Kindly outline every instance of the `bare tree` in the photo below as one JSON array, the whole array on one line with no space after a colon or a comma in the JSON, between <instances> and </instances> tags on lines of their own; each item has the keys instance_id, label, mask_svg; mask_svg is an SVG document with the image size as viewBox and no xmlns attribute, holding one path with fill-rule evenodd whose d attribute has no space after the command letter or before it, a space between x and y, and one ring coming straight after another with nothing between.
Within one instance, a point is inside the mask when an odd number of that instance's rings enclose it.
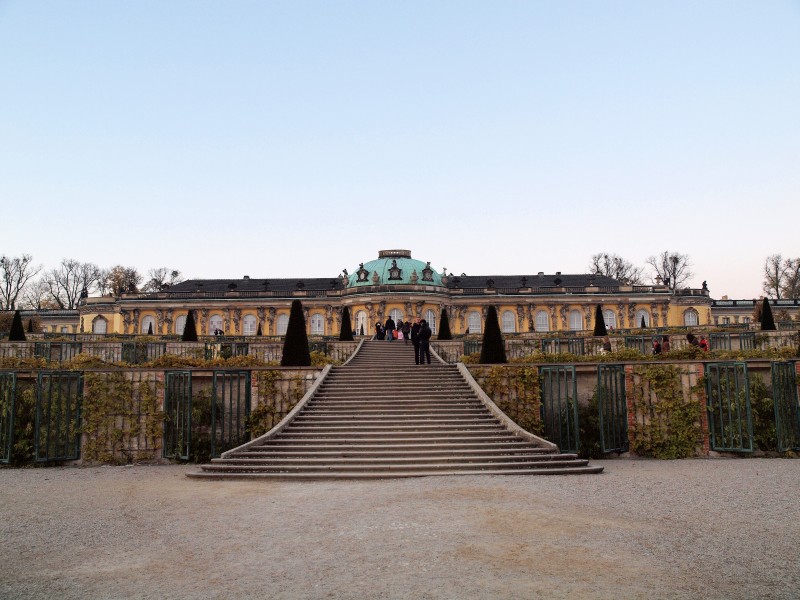
<instances>
[{"instance_id":1,"label":"bare tree","mask_svg":"<svg viewBox=\"0 0 800 600\"><path fill-rule=\"evenodd\" d=\"M109 293L115 296L119 296L123 293L134 293L138 292L142 277L134 267L125 267L121 265L117 265L101 273L101 284L100 286L102 293Z\"/></svg>"},{"instance_id":2,"label":"bare tree","mask_svg":"<svg viewBox=\"0 0 800 600\"><path fill-rule=\"evenodd\" d=\"M101 274L100 269L94 263L82 263L73 259L63 259L58 267L47 272L42 278L47 287L52 300L62 309L76 309L82 294L91 292L97 284Z\"/></svg>"},{"instance_id":3,"label":"bare tree","mask_svg":"<svg viewBox=\"0 0 800 600\"><path fill-rule=\"evenodd\" d=\"M659 279L670 289L674 291L694 275L690 268L691 264L688 255L672 252L667 250L656 256L652 256L647 259L646 263L652 267L654 272L652 276L653 280L657 282Z\"/></svg>"},{"instance_id":4,"label":"bare tree","mask_svg":"<svg viewBox=\"0 0 800 600\"><path fill-rule=\"evenodd\" d=\"M623 258L615 254L601 253L591 256L591 263L589 269L592 274L607 276L618 280L628 285L641 285L643 282L643 271L641 267L636 267L631 263Z\"/></svg>"},{"instance_id":5,"label":"bare tree","mask_svg":"<svg viewBox=\"0 0 800 600\"><path fill-rule=\"evenodd\" d=\"M165 267L162 267L149 270L150 279L143 287L143 291L148 292L158 292L178 283L183 280L181 272L177 270L172 270Z\"/></svg>"},{"instance_id":6,"label":"bare tree","mask_svg":"<svg viewBox=\"0 0 800 600\"><path fill-rule=\"evenodd\" d=\"M27 285L23 294L22 305L25 308L35 310L47 310L58 309L59 305L55 302L50 293L50 289L43 277Z\"/></svg>"},{"instance_id":7,"label":"bare tree","mask_svg":"<svg viewBox=\"0 0 800 600\"><path fill-rule=\"evenodd\" d=\"M42 267L32 265L32 255L24 254L20 257L10 257L4 255L0 257L0 307L4 310L13 310L19 297L29 280L38 274Z\"/></svg>"},{"instance_id":8,"label":"bare tree","mask_svg":"<svg viewBox=\"0 0 800 600\"><path fill-rule=\"evenodd\" d=\"M782 290L784 298L796 298L800 297L800 258L790 259L792 258L787 258L784 262L784 278L782 286Z\"/></svg>"},{"instance_id":9,"label":"bare tree","mask_svg":"<svg viewBox=\"0 0 800 600\"><path fill-rule=\"evenodd\" d=\"M769 298L781 299L782 295L782 288L785 276L785 266L783 258L781 254L775 254L770 256L765 260L763 290Z\"/></svg>"}]
</instances>

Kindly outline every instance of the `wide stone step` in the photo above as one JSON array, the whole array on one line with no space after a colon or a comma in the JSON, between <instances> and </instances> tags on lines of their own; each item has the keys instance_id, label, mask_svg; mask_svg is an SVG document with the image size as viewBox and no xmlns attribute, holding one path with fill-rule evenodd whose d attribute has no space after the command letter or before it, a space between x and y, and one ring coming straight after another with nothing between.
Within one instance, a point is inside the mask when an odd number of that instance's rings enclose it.
<instances>
[{"instance_id":1,"label":"wide stone step","mask_svg":"<svg viewBox=\"0 0 800 600\"><path fill-rule=\"evenodd\" d=\"M260 472L243 472L209 471L202 470L197 472L187 473L187 477L202 479L338 479L344 480L400 478L415 477L469 475L573 475L596 474L602 473L604 467L590 466L582 467L556 468L479 469L443 470L436 472L415 469L411 467L405 470L392 470L368 472L349 471L305 473L296 473L280 472L276 473Z\"/></svg>"},{"instance_id":2,"label":"wide stone step","mask_svg":"<svg viewBox=\"0 0 800 600\"><path fill-rule=\"evenodd\" d=\"M296 444L303 443L313 443L331 444L337 442L343 444L368 443L370 444L427 443L439 442L443 444L456 441L481 442L506 442L520 439L511 433L498 431L477 433L468 431L450 432L433 431L425 433L413 432L379 433L379 435L374 432L361 432L353 434L338 434L315 437L315 433L289 432L283 431L273 438L274 442L284 441Z\"/></svg>"},{"instance_id":3,"label":"wide stone step","mask_svg":"<svg viewBox=\"0 0 800 600\"><path fill-rule=\"evenodd\" d=\"M299 467L318 467L328 469L334 467L361 469L415 465L422 467L436 467L444 465L459 464L487 465L507 467L517 465L524 465L534 467L547 467L582 466L588 464L588 460L545 456L499 456L495 457L463 455L455 456L375 457L312 457L300 458L290 457L250 458L238 457L212 460L212 464L217 467L227 465L260 468Z\"/></svg>"},{"instance_id":4,"label":"wide stone step","mask_svg":"<svg viewBox=\"0 0 800 600\"><path fill-rule=\"evenodd\" d=\"M300 458L353 457L405 457L411 459L415 457L452 456L462 453L466 456L527 456L531 457L548 456L565 458L577 458L575 454L557 454L548 449L540 448L504 448L458 447L450 449L441 449L429 446L425 449L410 449L404 445L394 449L388 449L384 446L368 447L349 447L342 449L334 446L330 449L310 450L302 446L297 450L291 450L280 447L273 447L268 449L240 451L232 454L230 458L245 458L268 459L272 457ZM229 459L213 459L217 461L224 461Z\"/></svg>"},{"instance_id":5,"label":"wide stone step","mask_svg":"<svg viewBox=\"0 0 800 600\"><path fill-rule=\"evenodd\" d=\"M444 416L491 415L488 411L480 407L468 408L445 407L422 409L385 408L380 410L350 407L350 408L333 409L323 406L318 406L313 411L309 411L307 415L344 418L372 417L384 416L393 417L420 416L418 417ZM297 417L306 416L304 411Z\"/></svg>"},{"instance_id":6,"label":"wide stone step","mask_svg":"<svg viewBox=\"0 0 800 600\"><path fill-rule=\"evenodd\" d=\"M398 427L403 428L425 426L423 427L454 425L458 426L469 425L481 425L489 423L495 426L499 426L497 419L492 415L477 416L471 415L455 417L429 416L425 417L417 415L403 417L397 416L379 416L367 417L361 416L348 418L313 415L304 416L300 415L292 422L299 427L357 427L377 425L384 428Z\"/></svg>"},{"instance_id":7,"label":"wide stone step","mask_svg":"<svg viewBox=\"0 0 800 600\"><path fill-rule=\"evenodd\" d=\"M306 472L323 472L333 470L344 470L356 472L372 471L376 470L389 471L396 469L409 469L409 463L380 462L373 464L364 464L357 462L344 463L334 462L323 464L272 463L240 464L227 461L223 464L215 463L202 466L203 470L210 471L216 471L279 472L283 471ZM444 461L425 463L417 463L412 465L415 470L421 472L428 471L464 469L480 469L489 468L497 470L506 469L518 469L526 467L534 469L580 467L588 465L588 460L580 459L571 461L542 461L538 460L518 461Z\"/></svg>"},{"instance_id":8,"label":"wide stone step","mask_svg":"<svg viewBox=\"0 0 800 600\"><path fill-rule=\"evenodd\" d=\"M508 451L525 450L546 453L554 453L551 449L538 447L529 442L521 441L517 438L507 438L502 440L489 440L441 441L432 443L428 440L384 440L374 441L369 439L348 441L344 440L270 440L257 446L252 446L246 451L259 452L271 452L276 450L296 452L341 452L366 451L373 452L377 451L394 452L433 452L438 451L447 453L455 451L489 450Z\"/></svg>"},{"instance_id":9,"label":"wide stone step","mask_svg":"<svg viewBox=\"0 0 800 600\"><path fill-rule=\"evenodd\" d=\"M388 435L401 434L405 432L418 433L435 433L460 434L465 432L502 431L507 431L496 422L482 423L463 423L441 424L424 422L412 423L399 422L394 424L390 423L384 425L372 423L360 425L356 424L331 425L291 424L283 431L289 434L315 435L346 434L362 435L369 432L376 432Z\"/></svg>"}]
</instances>

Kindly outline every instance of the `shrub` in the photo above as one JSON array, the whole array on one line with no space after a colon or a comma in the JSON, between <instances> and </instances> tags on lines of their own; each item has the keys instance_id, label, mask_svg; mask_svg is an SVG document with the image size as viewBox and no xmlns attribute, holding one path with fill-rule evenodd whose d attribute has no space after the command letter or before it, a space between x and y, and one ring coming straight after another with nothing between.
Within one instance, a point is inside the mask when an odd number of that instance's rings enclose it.
<instances>
[{"instance_id":1,"label":"shrub","mask_svg":"<svg viewBox=\"0 0 800 600\"><path fill-rule=\"evenodd\" d=\"M447 310L442 307L438 335L437 340L451 340L452 336L449 324L449 319Z\"/></svg>"},{"instance_id":2,"label":"shrub","mask_svg":"<svg viewBox=\"0 0 800 600\"><path fill-rule=\"evenodd\" d=\"M607 335L607 330L605 324L601 305L597 303L595 314L595 321L594 326L593 335L602 337Z\"/></svg>"},{"instance_id":3,"label":"shrub","mask_svg":"<svg viewBox=\"0 0 800 600\"><path fill-rule=\"evenodd\" d=\"M353 336L352 325L351 323L350 312L347 306L343 306L342 309L341 328L339 338L340 341L353 341L354 337Z\"/></svg>"},{"instance_id":4,"label":"shrub","mask_svg":"<svg viewBox=\"0 0 800 600\"><path fill-rule=\"evenodd\" d=\"M187 342L187 341L196 342L198 339L194 316L194 311L190 310L189 309L184 329L182 336L182 341Z\"/></svg>"},{"instance_id":5,"label":"shrub","mask_svg":"<svg viewBox=\"0 0 800 600\"><path fill-rule=\"evenodd\" d=\"M282 353L281 366L311 366L311 359L302 305L298 299L292 302L288 325Z\"/></svg>"},{"instance_id":6,"label":"shrub","mask_svg":"<svg viewBox=\"0 0 800 600\"><path fill-rule=\"evenodd\" d=\"M490 306L487 314L486 325L483 336L483 340L480 358L481 364L502 364L507 362L504 346L496 310L494 306Z\"/></svg>"}]
</instances>

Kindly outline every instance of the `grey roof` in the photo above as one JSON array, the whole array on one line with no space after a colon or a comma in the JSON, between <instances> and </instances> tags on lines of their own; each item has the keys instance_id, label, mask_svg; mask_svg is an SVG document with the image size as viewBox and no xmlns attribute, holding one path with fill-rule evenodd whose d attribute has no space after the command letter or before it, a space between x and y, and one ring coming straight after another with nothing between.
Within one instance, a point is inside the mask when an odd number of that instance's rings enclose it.
<instances>
[{"instance_id":1,"label":"grey roof","mask_svg":"<svg viewBox=\"0 0 800 600\"><path fill-rule=\"evenodd\" d=\"M231 291L244 292L255 292L272 291L291 292L297 290L321 290L342 289L341 279L333 277L331 278L304 278L282 279L193 279L184 281L167 288L164 292L227 292Z\"/></svg>"},{"instance_id":2,"label":"grey roof","mask_svg":"<svg viewBox=\"0 0 800 600\"><path fill-rule=\"evenodd\" d=\"M589 286L614 287L625 284L608 276L585 274L537 274L535 275L510 275L448 276L448 287L455 288L485 288L489 287L500 288L510 288L529 287L533 288L552 287L585 287Z\"/></svg>"}]
</instances>

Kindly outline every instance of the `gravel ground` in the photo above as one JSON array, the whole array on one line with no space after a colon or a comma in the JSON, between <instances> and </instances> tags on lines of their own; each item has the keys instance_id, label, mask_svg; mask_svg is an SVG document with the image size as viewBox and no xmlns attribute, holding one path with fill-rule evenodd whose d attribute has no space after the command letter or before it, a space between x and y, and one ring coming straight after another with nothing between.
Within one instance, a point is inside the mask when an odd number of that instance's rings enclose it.
<instances>
[{"instance_id":1,"label":"gravel ground","mask_svg":"<svg viewBox=\"0 0 800 600\"><path fill-rule=\"evenodd\" d=\"M592 461L606 466L603 475L534 477L494 476L436 477L365 482L198 481L183 476L197 467L158 466L0 470L0 598L118 599L271 598L459 598L800 598L800 563L796 558L800 527L800 460L717 459L674 461Z\"/></svg>"}]
</instances>

